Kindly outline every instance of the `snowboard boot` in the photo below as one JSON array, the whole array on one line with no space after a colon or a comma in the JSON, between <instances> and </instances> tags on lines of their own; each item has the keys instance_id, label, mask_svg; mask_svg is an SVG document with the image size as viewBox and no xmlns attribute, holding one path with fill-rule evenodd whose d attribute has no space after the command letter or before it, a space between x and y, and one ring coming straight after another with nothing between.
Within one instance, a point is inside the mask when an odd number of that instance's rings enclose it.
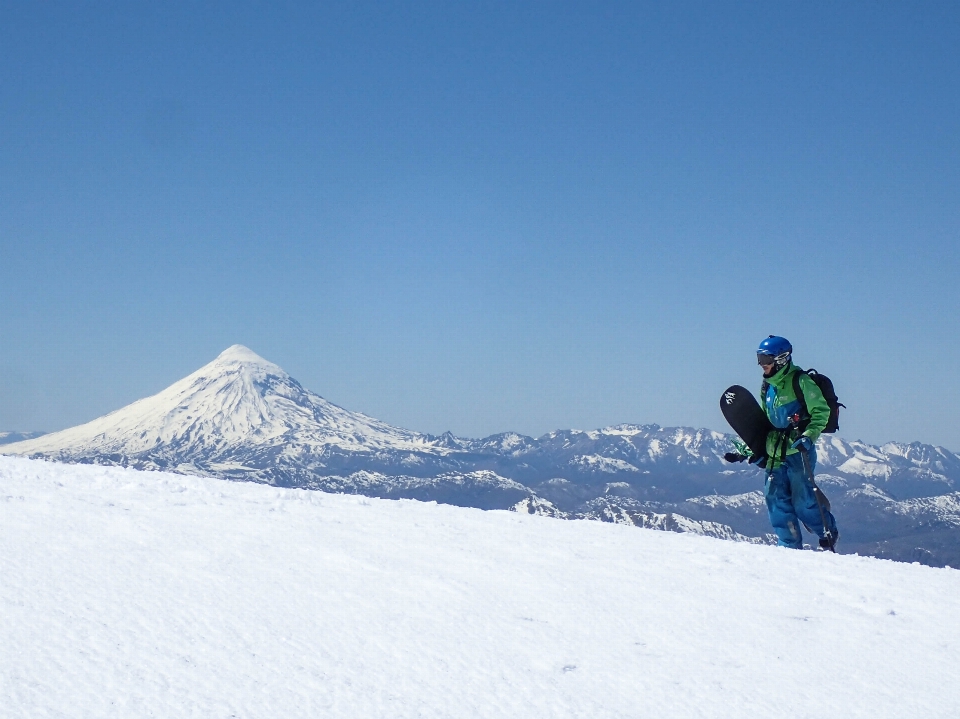
<instances>
[{"instance_id":1,"label":"snowboard boot","mask_svg":"<svg viewBox=\"0 0 960 719\"><path fill-rule=\"evenodd\" d=\"M839 531L834 531L829 538L825 537L819 539L819 545L821 550L835 552L835 545L839 538Z\"/></svg>"}]
</instances>

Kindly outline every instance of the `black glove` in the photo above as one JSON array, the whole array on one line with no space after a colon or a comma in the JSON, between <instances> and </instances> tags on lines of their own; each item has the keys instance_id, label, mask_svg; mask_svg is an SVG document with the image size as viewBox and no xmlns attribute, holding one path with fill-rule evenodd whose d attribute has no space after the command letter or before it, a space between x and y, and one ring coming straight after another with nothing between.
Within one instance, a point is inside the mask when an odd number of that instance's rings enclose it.
<instances>
[{"instance_id":1,"label":"black glove","mask_svg":"<svg viewBox=\"0 0 960 719\"><path fill-rule=\"evenodd\" d=\"M734 463L743 462L748 457L738 453L733 452L729 452L724 455L725 460L730 463Z\"/></svg>"}]
</instances>

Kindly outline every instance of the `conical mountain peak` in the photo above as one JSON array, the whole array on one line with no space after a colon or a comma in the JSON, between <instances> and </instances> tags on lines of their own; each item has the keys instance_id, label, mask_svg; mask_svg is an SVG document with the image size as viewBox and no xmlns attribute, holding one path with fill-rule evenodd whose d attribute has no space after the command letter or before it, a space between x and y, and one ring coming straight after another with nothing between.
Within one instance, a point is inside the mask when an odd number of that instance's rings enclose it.
<instances>
[{"instance_id":1,"label":"conical mountain peak","mask_svg":"<svg viewBox=\"0 0 960 719\"><path fill-rule=\"evenodd\" d=\"M262 471L281 463L306 461L310 463L332 451L365 453L386 450L417 451L433 445L429 438L344 409L307 390L281 368L242 345L232 345L211 362L153 396L140 400L89 423L3 448L8 452L71 461L91 461L110 456L123 457L126 464L150 468L173 468L184 466L193 471L224 474L223 467Z\"/></svg>"},{"instance_id":2,"label":"conical mountain peak","mask_svg":"<svg viewBox=\"0 0 960 719\"><path fill-rule=\"evenodd\" d=\"M290 376L279 366L267 360L243 345L236 344L229 347L219 354L214 360L198 370L193 374L208 376L236 371L238 367L255 372L282 377Z\"/></svg>"},{"instance_id":3,"label":"conical mountain peak","mask_svg":"<svg viewBox=\"0 0 960 719\"><path fill-rule=\"evenodd\" d=\"M226 349L218 355L215 362L233 362L257 364L272 364L245 346L240 344L234 344Z\"/></svg>"}]
</instances>

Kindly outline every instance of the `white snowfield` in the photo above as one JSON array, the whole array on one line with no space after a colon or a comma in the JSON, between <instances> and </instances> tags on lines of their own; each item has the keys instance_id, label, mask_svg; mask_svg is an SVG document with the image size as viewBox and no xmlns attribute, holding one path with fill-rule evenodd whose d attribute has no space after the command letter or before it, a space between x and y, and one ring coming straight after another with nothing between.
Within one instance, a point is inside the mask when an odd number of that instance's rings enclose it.
<instances>
[{"instance_id":1,"label":"white snowfield","mask_svg":"<svg viewBox=\"0 0 960 719\"><path fill-rule=\"evenodd\" d=\"M0 457L0 717L166 717L177 718L404 717L457 718L639 717L954 718L960 716L960 572L858 557L795 551L587 521L577 522L408 501L387 501L168 474Z\"/></svg>"}]
</instances>

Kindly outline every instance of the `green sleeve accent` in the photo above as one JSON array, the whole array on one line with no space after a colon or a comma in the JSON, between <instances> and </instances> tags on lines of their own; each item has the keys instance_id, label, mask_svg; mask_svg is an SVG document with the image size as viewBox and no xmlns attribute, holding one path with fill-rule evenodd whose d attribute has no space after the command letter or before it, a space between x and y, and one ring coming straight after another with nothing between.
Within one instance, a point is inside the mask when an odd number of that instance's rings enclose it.
<instances>
[{"instance_id":1,"label":"green sleeve accent","mask_svg":"<svg viewBox=\"0 0 960 719\"><path fill-rule=\"evenodd\" d=\"M807 374L802 374L799 381L801 390L803 394L810 420L809 424L803 434L815 442L829 422L830 414L830 409L819 388L813 380Z\"/></svg>"},{"instance_id":2,"label":"green sleeve accent","mask_svg":"<svg viewBox=\"0 0 960 719\"><path fill-rule=\"evenodd\" d=\"M751 457L753 453L749 448L743 441L738 438L733 438L732 442L735 448L736 452L746 457Z\"/></svg>"}]
</instances>

